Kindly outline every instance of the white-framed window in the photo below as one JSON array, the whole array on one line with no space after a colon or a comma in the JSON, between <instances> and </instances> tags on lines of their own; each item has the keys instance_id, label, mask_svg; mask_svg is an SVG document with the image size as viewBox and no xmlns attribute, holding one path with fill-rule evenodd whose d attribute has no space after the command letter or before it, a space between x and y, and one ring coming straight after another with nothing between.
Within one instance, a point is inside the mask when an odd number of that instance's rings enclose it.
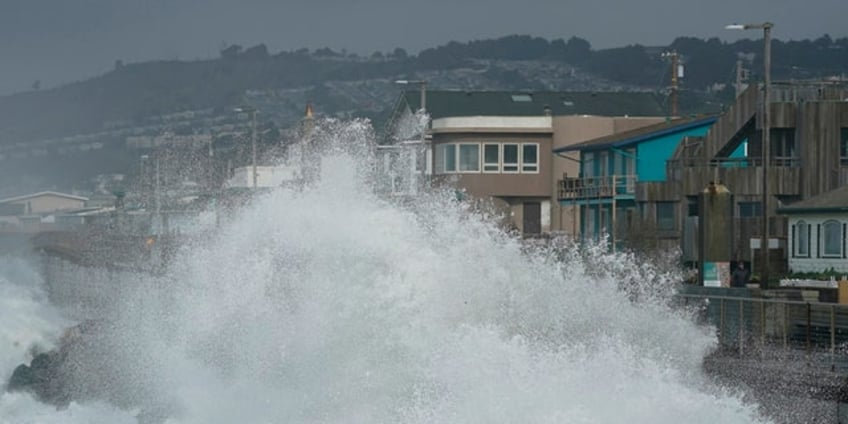
<instances>
[{"instance_id":1,"label":"white-framed window","mask_svg":"<svg viewBox=\"0 0 848 424\"><path fill-rule=\"evenodd\" d=\"M500 160L501 154L500 152L501 148L500 144L483 144L483 173L496 173L500 172Z\"/></svg>"},{"instance_id":2,"label":"white-framed window","mask_svg":"<svg viewBox=\"0 0 848 424\"><path fill-rule=\"evenodd\" d=\"M795 228L795 255L798 257L809 257L809 247L810 225L802 220L796 223Z\"/></svg>"},{"instance_id":3,"label":"white-framed window","mask_svg":"<svg viewBox=\"0 0 848 424\"><path fill-rule=\"evenodd\" d=\"M833 220L828 220L823 223L822 228L823 236L820 242L820 247L823 257L842 257L843 239L842 225L839 221Z\"/></svg>"},{"instance_id":4,"label":"white-framed window","mask_svg":"<svg viewBox=\"0 0 848 424\"><path fill-rule=\"evenodd\" d=\"M459 161L458 172L480 172L480 144L472 143L464 143L458 145L459 155L458 154Z\"/></svg>"},{"instance_id":5,"label":"white-framed window","mask_svg":"<svg viewBox=\"0 0 848 424\"><path fill-rule=\"evenodd\" d=\"M504 173L518 173L519 171L520 154L519 150L520 144L506 143L501 147L503 148L502 171Z\"/></svg>"},{"instance_id":6,"label":"white-framed window","mask_svg":"<svg viewBox=\"0 0 848 424\"><path fill-rule=\"evenodd\" d=\"M522 166L521 171L527 173L535 173L539 171L539 161L538 152L539 146L535 143L524 143L522 146Z\"/></svg>"},{"instance_id":7,"label":"white-framed window","mask_svg":"<svg viewBox=\"0 0 848 424\"><path fill-rule=\"evenodd\" d=\"M450 172L456 172L456 144L440 144L436 146L436 159L435 157L436 167L435 172L438 174L442 174Z\"/></svg>"},{"instance_id":8,"label":"white-framed window","mask_svg":"<svg viewBox=\"0 0 848 424\"><path fill-rule=\"evenodd\" d=\"M540 173L539 143L443 143L435 146L435 173L496 173Z\"/></svg>"}]
</instances>

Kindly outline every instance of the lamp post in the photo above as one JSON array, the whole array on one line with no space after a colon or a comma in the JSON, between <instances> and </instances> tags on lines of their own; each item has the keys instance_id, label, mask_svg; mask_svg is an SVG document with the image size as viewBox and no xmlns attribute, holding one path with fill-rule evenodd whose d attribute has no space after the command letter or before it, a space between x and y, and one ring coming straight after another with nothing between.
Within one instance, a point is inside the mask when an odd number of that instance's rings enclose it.
<instances>
[{"instance_id":1,"label":"lamp post","mask_svg":"<svg viewBox=\"0 0 848 424\"><path fill-rule=\"evenodd\" d=\"M422 112L426 112L426 90L427 80L396 80L394 84L405 85L418 85L420 89L420 109Z\"/></svg>"},{"instance_id":2,"label":"lamp post","mask_svg":"<svg viewBox=\"0 0 848 424\"><path fill-rule=\"evenodd\" d=\"M256 119L257 109L251 106L244 106L233 109L236 113L248 113L251 120L251 143L252 169L251 173L252 177L252 186L255 190L257 187L257 157L256 134Z\"/></svg>"},{"instance_id":3,"label":"lamp post","mask_svg":"<svg viewBox=\"0 0 848 424\"><path fill-rule=\"evenodd\" d=\"M727 25L725 29L740 30L763 30L764 39L764 82L762 128L762 165L763 169L762 190L762 231L760 251L763 255L762 260L761 283L764 287L768 283L769 271L769 232L768 211L769 189L770 147L770 105L771 65L771 30L774 23L767 22L760 24L737 24Z\"/></svg>"}]
</instances>

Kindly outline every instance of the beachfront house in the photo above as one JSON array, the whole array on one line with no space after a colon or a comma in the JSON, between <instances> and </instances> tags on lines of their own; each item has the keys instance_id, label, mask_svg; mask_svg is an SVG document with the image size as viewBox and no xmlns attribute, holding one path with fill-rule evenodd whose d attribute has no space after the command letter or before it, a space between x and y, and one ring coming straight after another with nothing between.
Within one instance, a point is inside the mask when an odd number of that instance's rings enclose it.
<instances>
[{"instance_id":1,"label":"beachfront house","mask_svg":"<svg viewBox=\"0 0 848 424\"><path fill-rule=\"evenodd\" d=\"M831 270L848 273L848 246L846 246L846 232L848 232L848 186L843 186L836 189L778 209L778 213L788 216L789 251L788 266L792 272L809 272L818 273Z\"/></svg>"},{"instance_id":2,"label":"beachfront house","mask_svg":"<svg viewBox=\"0 0 848 424\"><path fill-rule=\"evenodd\" d=\"M580 233L582 240L597 240L607 235L614 246L632 237L632 230L650 228L661 238L679 235L678 218L682 212L679 199L662 197L653 184L667 181L666 161L671 158L678 146L686 137L703 136L715 121L716 117L699 117L672 119L633 130L589 140L581 143L554 149L555 154L562 155L572 152L579 152L579 174L564 174L559 181L557 199L561 207L574 209L580 216Z\"/></svg>"},{"instance_id":3,"label":"beachfront house","mask_svg":"<svg viewBox=\"0 0 848 424\"><path fill-rule=\"evenodd\" d=\"M527 236L572 231L578 220L556 202L556 178L564 172L577 172L576 160L553 159L552 150L582 141L661 122L664 114L658 98L653 93L527 92L436 90L426 92L426 109L429 119L425 136L428 163L420 169L426 171L430 184L454 187L470 199L491 200L507 219L506 225ZM420 90L403 91L388 127L387 135L398 131L403 135L398 138L386 137L385 145L414 144L421 136L408 130L409 122L415 123L414 114L420 107Z\"/></svg>"}]
</instances>

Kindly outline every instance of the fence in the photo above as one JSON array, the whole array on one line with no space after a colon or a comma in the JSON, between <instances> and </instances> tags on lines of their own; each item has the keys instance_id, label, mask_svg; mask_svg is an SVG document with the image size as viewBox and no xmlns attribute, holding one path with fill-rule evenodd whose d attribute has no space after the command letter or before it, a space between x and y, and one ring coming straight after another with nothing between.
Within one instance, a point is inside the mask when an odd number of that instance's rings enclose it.
<instances>
[{"instance_id":1,"label":"fence","mask_svg":"<svg viewBox=\"0 0 848 424\"><path fill-rule=\"evenodd\" d=\"M684 305L698 308L702 319L716 327L721 348L730 352L736 352L740 356L752 356L785 355L789 353L828 354L831 368L848 366L843 358L848 348L848 305L780 299L743 297L705 294L685 294L678 294L678 300Z\"/></svg>"}]
</instances>

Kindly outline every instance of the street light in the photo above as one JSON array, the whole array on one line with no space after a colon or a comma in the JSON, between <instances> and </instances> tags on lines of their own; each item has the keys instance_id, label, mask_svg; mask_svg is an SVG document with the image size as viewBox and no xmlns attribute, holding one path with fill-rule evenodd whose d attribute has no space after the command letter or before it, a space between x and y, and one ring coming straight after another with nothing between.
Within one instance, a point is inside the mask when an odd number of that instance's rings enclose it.
<instances>
[{"instance_id":1,"label":"street light","mask_svg":"<svg viewBox=\"0 0 848 424\"><path fill-rule=\"evenodd\" d=\"M426 90L427 80L396 80L394 84L405 85L412 85L417 84L420 88L420 109L422 112L426 112Z\"/></svg>"},{"instance_id":2,"label":"street light","mask_svg":"<svg viewBox=\"0 0 848 424\"><path fill-rule=\"evenodd\" d=\"M251 106L236 107L233 112L240 113L247 113L250 115L251 123L251 138L252 160L252 185L255 190L257 187L257 158L256 135L256 119L257 109Z\"/></svg>"},{"instance_id":3,"label":"street light","mask_svg":"<svg viewBox=\"0 0 848 424\"><path fill-rule=\"evenodd\" d=\"M764 38L764 78L762 140L762 163L763 169L762 192L762 231L760 251L763 252L763 259L761 277L761 282L764 286L768 283L769 271L769 226L768 217L769 183L770 139L770 109L771 59L771 30L774 23L767 22L760 24L731 24L724 28L731 30L763 30Z\"/></svg>"}]
</instances>

